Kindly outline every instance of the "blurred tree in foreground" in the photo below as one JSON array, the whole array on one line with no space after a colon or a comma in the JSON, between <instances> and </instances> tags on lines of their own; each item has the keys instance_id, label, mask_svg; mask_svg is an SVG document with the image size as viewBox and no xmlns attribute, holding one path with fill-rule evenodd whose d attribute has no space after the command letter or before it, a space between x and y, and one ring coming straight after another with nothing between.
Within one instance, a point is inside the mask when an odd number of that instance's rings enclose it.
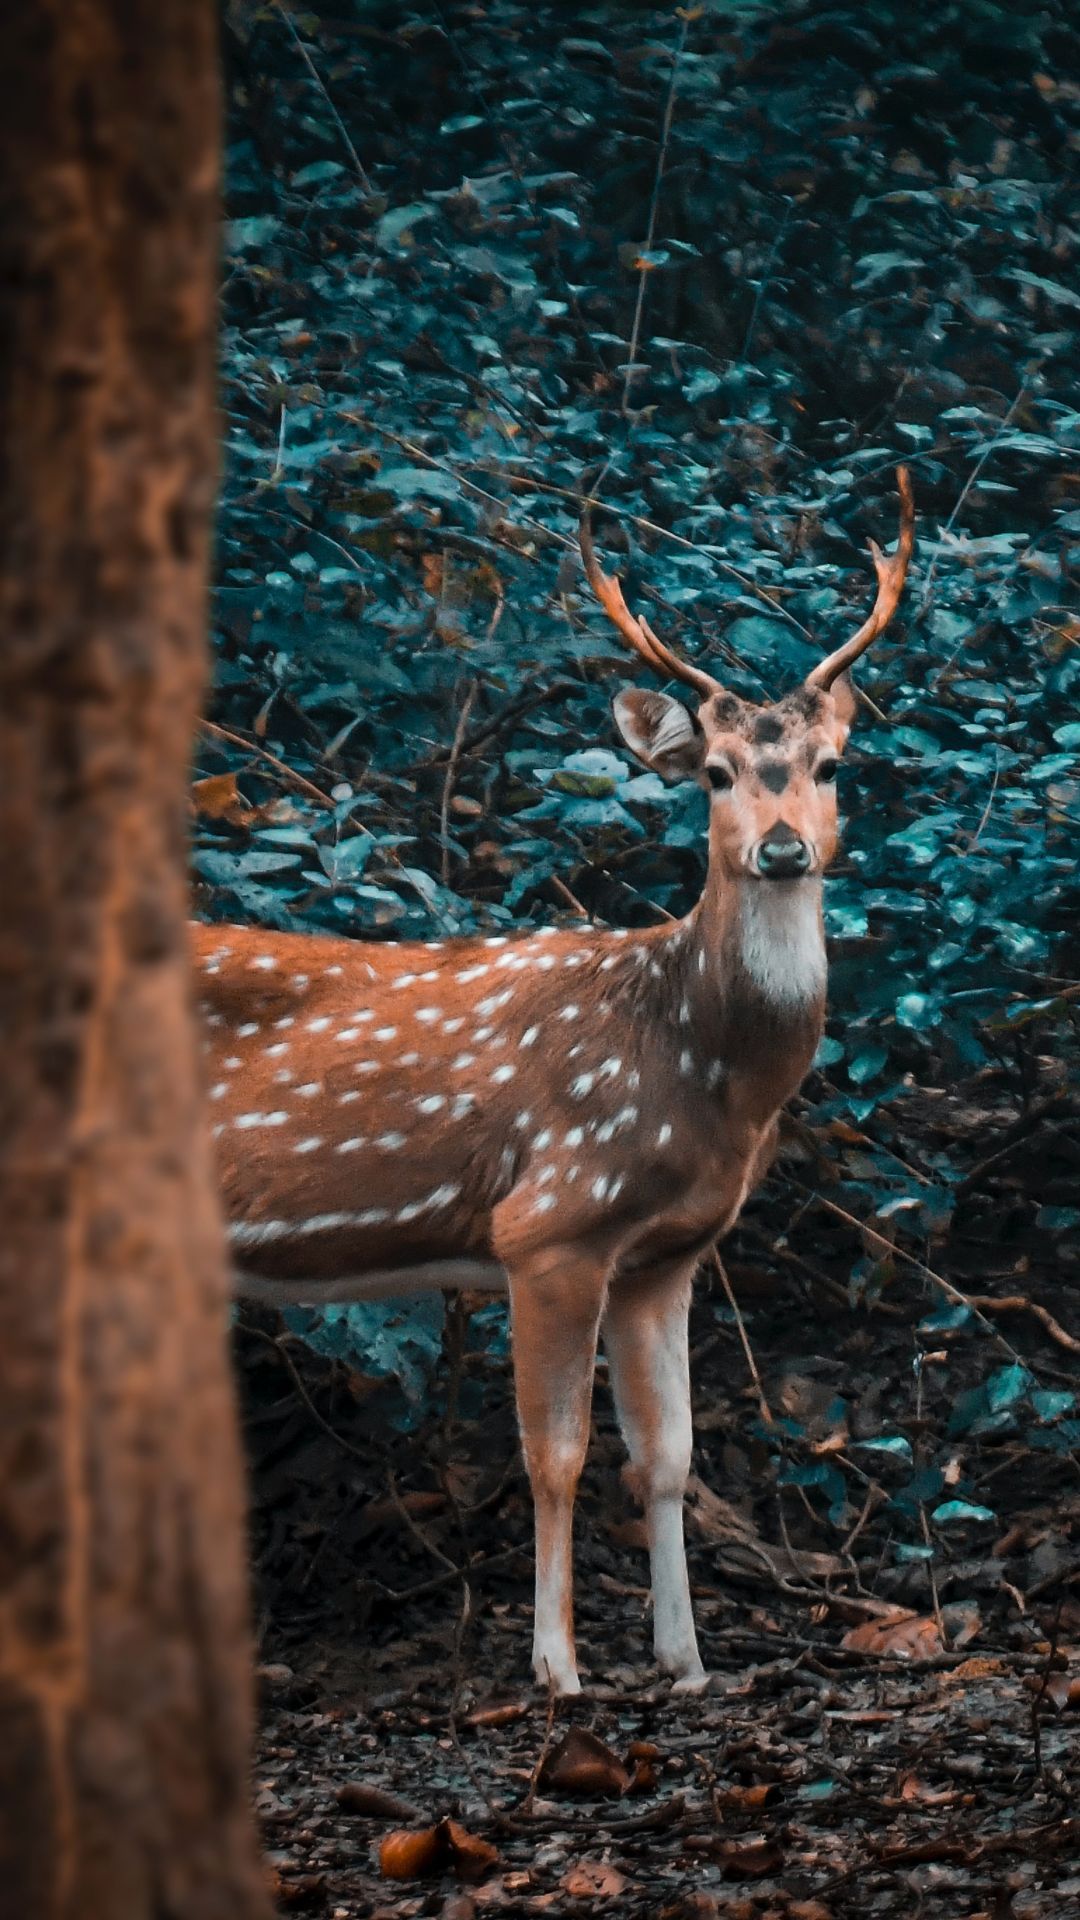
<instances>
[{"instance_id":1,"label":"blurred tree in foreground","mask_svg":"<svg viewBox=\"0 0 1080 1920\"><path fill-rule=\"evenodd\" d=\"M218 104L213 11L207 0L88 0L69 10L52 0L9 19L0 90L0 515L4 541L0 662L0 1027L4 1048L0 1137L0 1910L25 1920L255 1917L266 1909L247 1803L249 1675L239 1467L224 1344L222 1260L210 1172L203 1142L186 969L183 805L190 737L203 682L204 591L215 438L212 391Z\"/></svg>"}]
</instances>

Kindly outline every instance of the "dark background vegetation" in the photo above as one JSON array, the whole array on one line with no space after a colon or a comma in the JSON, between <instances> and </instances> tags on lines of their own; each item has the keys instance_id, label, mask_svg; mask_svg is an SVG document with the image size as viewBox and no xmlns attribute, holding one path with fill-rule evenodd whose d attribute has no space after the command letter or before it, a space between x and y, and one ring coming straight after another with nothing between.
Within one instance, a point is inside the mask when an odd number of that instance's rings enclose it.
<instances>
[{"instance_id":1,"label":"dark background vegetation","mask_svg":"<svg viewBox=\"0 0 1080 1920\"><path fill-rule=\"evenodd\" d=\"M601 540L656 628L754 699L780 695L860 620L873 585L864 543L896 535L895 464L913 469L920 540L901 615L864 664L865 709L842 775L846 846L826 894L832 968L828 1035L798 1107L801 1158L774 1174L726 1250L766 1403L750 1381L728 1297L704 1285L695 1323L700 1472L772 1551L814 1551L841 1566L784 1574L802 1613L835 1589L927 1613L948 1646L947 1604L972 1606L1015 1652L1049 1631L1040 1606L1070 1605L1077 1528L1076 1281L1080 1131L1076 1094L1080 444L1076 179L1080 61L1070 6L774 4L699 7L463 5L228 9L229 152L222 371L228 447L221 514L214 725L199 747L197 870L206 914L380 938L426 937L590 915L623 926L686 910L703 879L702 800L693 789L665 789L614 748L608 700L629 669L581 581L574 539L582 490L597 494ZM376 1649L403 1631L396 1593L497 1547L495 1621L522 1622L527 1506L514 1468L499 1310L487 1309L448 1357L431 1318L354 1309L244 1338L270 1638L318 1630L339 1650L359 1618ZM442 1682L458 1607L452 1583L434 1594L410 1654ZM626 1549L591 1526L584 1578L628 1579ZM695 1532L699 1581L725 1568L716 1514ZM607 1427L585 1501L610 1518ZM594 1634L602 1659L621 1614L611 1593ZM462 1501L481 1512L461 1547Z\"/></svg>"}]
</instances>

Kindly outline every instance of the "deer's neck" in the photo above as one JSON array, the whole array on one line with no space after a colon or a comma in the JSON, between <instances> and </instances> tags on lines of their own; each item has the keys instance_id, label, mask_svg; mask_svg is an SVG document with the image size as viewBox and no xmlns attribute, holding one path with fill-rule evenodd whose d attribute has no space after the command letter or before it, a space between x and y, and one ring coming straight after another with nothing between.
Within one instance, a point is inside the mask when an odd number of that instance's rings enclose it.
<instances>
[{"instance_id":1,"label":"deer's neck","mask_svg":"<svg viewBox=\"0 0 1080 1920\"><path fill-rule=\"evenodd\" d=\"M695 1024L709 1032L717 1055L733 1063L744 1062L752 1073L791 1075L794 1085L803 1077L818 1041L824 1014L826 970L821 877L787 881L728 880L708 888L688 924L688 986Z\"/></svg>"}]
</instances>

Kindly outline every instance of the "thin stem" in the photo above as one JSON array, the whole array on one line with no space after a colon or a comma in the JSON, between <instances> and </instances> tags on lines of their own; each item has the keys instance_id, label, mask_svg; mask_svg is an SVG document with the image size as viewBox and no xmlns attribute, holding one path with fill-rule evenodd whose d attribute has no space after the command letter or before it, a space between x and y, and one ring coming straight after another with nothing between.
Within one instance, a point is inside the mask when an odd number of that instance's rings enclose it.
<instances>
[{"instance_id":1,"label":"thin stem","mask_svg":"<svg viewBox=\"0 0 1080 1920\"><path fill-rule=\"evenodd\" d=\"M931 599L936 571L942 549L969 494L1023 401L1027 397L1028 387L1021 386L991 440L987 442L975 463L947 521L941 530L931 558L918 611L921 616L927 609Z\"/></svg>"},{"instance_id":2,"label":"thin stem","mask_svg":"<svg viewBox=\"0 0 1080 1920\"><path fill-rule=\"evenodd\" d=\"M660 194L673 120L677 81L682 57L685 50L690 20L690 11L682 8L678 43L672 59L671 72L665 106L643 253L648 254L653 248L659 205ZM623 415L628 412L643 313L646 280L650 267L644 263L639 267L639 279L635 309L629 344L622 403Z\"/></svg>"},{"instance_id":3,"label":"thin stem","mask_svg":"<svg viewBox=\"0 0 1080 1920\"><path fill-rule=\"evenodd\" d=\"M454 737L446 767L440 809L441 880L444 887L449 887L450 877L449 811L458 767L461 757L469 718L479 690L479 679L473 679L462 702Z\"/></svg>"},{"instance_id":4,"label":"thin stem","mask_svg":"<svg viewBox=\"0 0 1080 1920\"><path fill-rule=\"evenodd\" d=\"M724 1265L718 1251L714 1248L712 1258L734 1317L748 1367L758 1399L761 1416L766 1426L772 1427L775 1423L765 1392L761 1376L748 1337L742 1315Z\"/></svg>"},{"instance_id":5,"label":"thin stem","mask_svg":"<svg viewBox=\"0 0 1080 1920\"><path fill-rule=\"evenodd\" d=\"M282 0L276 0L277 6L305 66L322 95L365 193L369 194L373 191L370 178L365 170L343 120L296 27L291 15Z\"/></svg>"}]
</instances>

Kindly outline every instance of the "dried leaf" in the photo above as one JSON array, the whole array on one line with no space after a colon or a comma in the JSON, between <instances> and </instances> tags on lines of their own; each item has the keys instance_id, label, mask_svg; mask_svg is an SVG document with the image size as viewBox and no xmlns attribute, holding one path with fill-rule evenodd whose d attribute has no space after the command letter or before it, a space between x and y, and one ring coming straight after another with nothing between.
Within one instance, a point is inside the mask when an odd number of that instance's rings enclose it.
<instances>
[{"instance_id":1,"label":"dried leaf","mask_svg":"<svg viewBox=\"0 0 1080 1920\"><path fill-rule=\"evenodd\" d=\"M937 1805L950 1804L959 1798L959 1791L956 1787L940 1788L933 1788L916 1773L909 1771L902 1776L899 1782L899 1797L902 1802L917 1802L927 1805Z\"/></svg>"},{"instance_id":2,"label":"dried leaf","mask_svg":"<svg viewBox=\"0 0 1080 1920\"><path fill-rule=\"evenodd\" d=\"M304 1910L324 1906L327 1890L325 1876L318 1874L306 1874L289 1877L278 1874L274 1876L272 1892L276 1906L283 1911Z\"/></svg>"},{"instance_id":3,"label":"dried leaf","mask_svg":"<svg viewBox=\"0 0 1080 1920\"><path fill-rule=\"evenodd\" d=\"M625 1876L609 1863L598 1861L584 1860L571 1867L563 1877L560 1884L565 1892L573 1897L598 1899L613 1898L622 1893L627 1884Z\"/></svg>"},{"instance_id":4,"label":"dried leaf","mask_svg":"<svg viewBox=\"0 0 1080 1920\"><path fill-rule=\"evenodd\" d=\"M237 773L226 772L195 781L191 787L191 795L197 813L206 820L223 821L236 826L249 826L257 818L257 811L239 791Z\"/></svg>"},{"instance_id":5,"label":"dried leaf","mask_svg":"<svg viewBox=\"0 0 1080 1920\"><path fill-rule=\"evenodd\" d=\"M1049 1673L1024 1675L1024 1685L1035 1694L1037 1703L1046 1702L1058 1712L1080 1708L1080 1675L1063 1671Z\"/></svg>"},{"instance_id":6,"label":"dried leaf","mask_svg":"<svg viewBox=\"0 0 1080 1920\"><path fill-rule=\"evenodd\" d=\"M424 1877L438 1871L447 1861L448 1845L443 1823L420 1830L396 1830L386 1835L380 1845L379 1869L383 1878L404 1880Z\"/></svg>"},{"instance_id":7,"label":"dried leaf","mask_svg":"<svg viewBox=\"0 0 1080 1920\"><path fill-rule=\"evenodd\" d=\"M464 1717L463 1724L475 1728L496 1728L511 1724L525 1717L529 1711L528 1703L508 1703L475 1709Z\"/></svg>"},{"instance_id":8,"label":"dried leaf","mask_svg":"<svg viewBox=\"0 0 1080 1920\"><path fill-rule=\"evenodd\" d=\"M452 1865L459 1878L469 1883L478 1881L499 1863L499 1853L495 1846L470 1832L455 1820L447 1819L439 1824L445 1831Z\"/></svg>"},{"instance_id":9,"label":"dried leaf","mask_svg":"<svg viewBox=\"0 0 1080 1920\"><path fill-rule=\"evenodd\" d=\"M867 1621L847 1632L840 1643L844 1648L873 1655L916 1660L929 1659L945 1650L936 1620L931 1616L920 1616L911 1609L895 1608L887 1615Z\"/></svg>"},{"instance_id":10,"label":"dried leaf","mask_svg":"<svg viewBox=\"0 0 1080 1920\"><path fill-rule=\"evenodd\" d=\"M718 1790L714 1795L714 1805L717 1811L760 1811L775 1805L781 1796L781 1788L775 1783L758 1783L753 1785L739 1786Z\"/></svg>"},{"instance_id":11,"label":"dried leaf","mask_svg":"<svg viewBox=\"0 0 1080 1920\"><path fill-rule=\"evenodd\" d=\"M380 1848L380 1872L385 1879L415 1879L429 1876L451 1866L460 1879L470 1883L478 1881L498 1863L499 1855L494 1846L472 1834L458 1822L446 1817L433 1826L418 1830L396 1830L385 1837Z\"/></svg>"},{"instance_id":12,"label":"dried leaf","mask_svg":"<svg viewBox=\"0 0 1080 1920\"><path fill-rule=\"evenodd\" d=\"M548 1757L539 1777L539 1784L546 1788L591 1797L619 1796L624 1795L630 1785L630 1774L613 1750L595 1735L583 1729L571 1727Z\"/></svg>"},{"instance_id":13,"label":"dried leaf","mask_svg":"<svg viewBox=\"0 0 1080 1920\"><path fill-rule=\"evenodd\" d=\"M362 1817L414 1821L420 1818L420 1811L407 1800L383 1788L358 1781L344 1782L337 1790L335 1796L337 1803L342 1810Z\"/></svg>"},{"instance_id":14,"label":"dried leaf","mask_svg":"<svg viewBox=\"0 0 1080 1920\"><path fill-rule=\"evenodd\" d=\"M781 1866L783 1857L780 1847L773 1841L762 1835L750 1835L722 1842L715 1852L723 1871L739 1877L754 1878L773 1873Z\"/></svg>"},{"instance_id":15,"label":"dried leaf","mask_svg":"<svg viewBox=\"0 0 1080 1920\"><path fill-rule=\"evenodd\" d=\"M658 1766L661 1759L660 1749L650 1742L639 1740L630 1743L627 1755L627 1765L632 1764L632 1772L627 1791L632 1794L652 1792L656 1789L658 1778Z\"/></svg>"}]
</instances>

